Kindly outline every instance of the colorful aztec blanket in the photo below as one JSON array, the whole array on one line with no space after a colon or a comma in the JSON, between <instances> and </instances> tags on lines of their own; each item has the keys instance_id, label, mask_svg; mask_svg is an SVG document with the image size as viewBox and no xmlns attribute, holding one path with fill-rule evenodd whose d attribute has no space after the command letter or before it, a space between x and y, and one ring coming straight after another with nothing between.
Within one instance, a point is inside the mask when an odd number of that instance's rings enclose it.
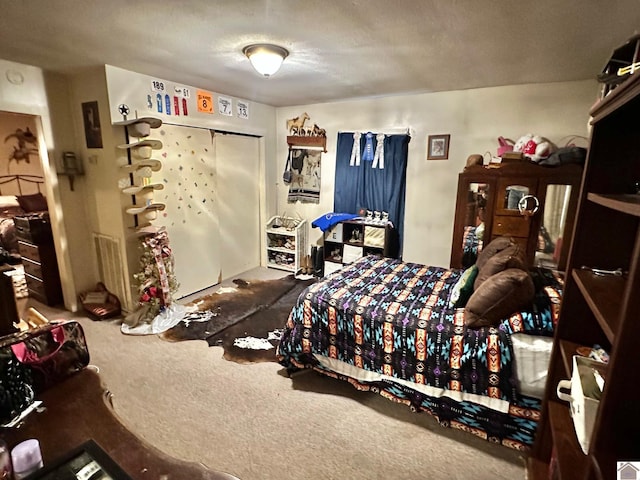
<instances>
[{"instance_id":1,"label":"colorful aztec blanket","mask_svg":"<svg viewBox=\"0 0 640 480\"><path fill-rule=\"evenodd\" d=\"M510 335L519 332L552 336L560 295L560 284L556 277L544 271L532 271L537 289L536 300L528 307L504 320L499 326L471 329L464 326L464 310L450 307L450 293L462 271L422 265L393 259L368 256L314 284L301 294L289 317L278 350L280 363L287 368L296 368L294 363L314 365L314 354L338 360L365 370L423 385L513 402L519 401L514 379L513 352Z\"/></svg>"}]
</instances>

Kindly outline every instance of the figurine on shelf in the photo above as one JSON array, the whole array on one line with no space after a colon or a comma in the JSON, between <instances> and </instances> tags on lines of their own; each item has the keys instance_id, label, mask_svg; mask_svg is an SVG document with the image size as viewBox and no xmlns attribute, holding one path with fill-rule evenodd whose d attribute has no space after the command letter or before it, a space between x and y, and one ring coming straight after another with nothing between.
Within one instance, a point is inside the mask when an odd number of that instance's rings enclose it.
<instances>
[{"instance_id":1,"label":"figurine on shelf","mask_svg":"<svg viewBox=\"0 0 640 480\"><path fill-rule=\"evenodd\" d=\"M290 135L304 135L304 124L306 120L310 119L309 115L305 112L301 115L287 120L287 130Z\"/></svg>"}]
</instances>

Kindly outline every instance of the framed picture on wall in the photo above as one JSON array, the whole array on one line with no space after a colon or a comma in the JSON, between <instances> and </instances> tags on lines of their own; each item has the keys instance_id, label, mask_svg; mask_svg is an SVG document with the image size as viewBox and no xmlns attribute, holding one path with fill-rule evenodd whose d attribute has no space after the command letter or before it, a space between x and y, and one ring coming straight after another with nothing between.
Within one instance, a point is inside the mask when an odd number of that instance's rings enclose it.
<instances>
[{"instance_id":1,"label":"framed picture on wall","mask_svg":"<svg viewBox=\"0 0 640 480\"><path fill-rule=\"evenodd\" d=\"M87 148L103 148L101 129L98 106L98 101L93 101L82 103L82 107L85 135Z\"/></svg>"},{"instance_id":2,"label":"framed picture on wall","mask_svg":"<svg viewBox=\"0 0 640 480\"><path fill-rule=\"evenodd\" d=\"M448 159L449 148L450 134L442 134L440 135L432 135L428 136L428 145L427 160L433 160Z\"/></svg>"}]
</instances>

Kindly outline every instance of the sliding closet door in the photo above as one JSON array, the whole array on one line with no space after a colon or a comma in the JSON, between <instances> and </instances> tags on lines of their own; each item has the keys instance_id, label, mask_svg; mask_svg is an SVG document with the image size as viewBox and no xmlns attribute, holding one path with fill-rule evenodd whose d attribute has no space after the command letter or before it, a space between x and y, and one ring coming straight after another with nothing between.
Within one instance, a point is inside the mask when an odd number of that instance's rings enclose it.
<instances>
[{"instance_id":1,"label":"sliding closet door","mask_svg":"<svg viewBox=\"0 0 640 480\"><path fill-rule=\"evenodd\" d=\"M219 227L216 200L216 163L211 132L207 129L184 127L165 124L161 128L161 135L153 138L158 138L164 143L161 151L154 151L154 156L163 162L162 170L154 174L153 181L164 185L164 189L154 192L153 198L166 204L166 210L159 213L153 225L163 225L167 228L175 261L175 274L180 286L176 294L177 299L216 284L220 271L220 256L216 247L219 243Z\"/></svg>"},{"instance_id":2,"label":"sliding closet door","mask_svg":"<svg viewBox=\"0 0 640 480\"><path fill-rule=\"evenodd\" d=\"M166 209L153 224L167 226L175 261L175 276L180 285L175 298L184 297L217 284L221 281L258 266L260 262L259 200L259 140L254 137L215 133L207 129L184 127L165 124L161 128L162 150L154 152L154 156L163 162L162 170L154 174L153 181L164 184L164 189L154 192L154 199L166 203Z\"/></svg>"},{"instance_id":3,"label":"sliding closet door","mask_svg":"<svg viewBox=\"0 0 640 480\"><path fill-rule=\"evenodd\" d=\"M217 174L217 183L218 215L220 226L219 247L222 279L230 278L260 265L260 242L261 234L259 224L260 167L259 158L259 139L255 137L215 133L214 139Z\"/></svg>"}]
</instances>

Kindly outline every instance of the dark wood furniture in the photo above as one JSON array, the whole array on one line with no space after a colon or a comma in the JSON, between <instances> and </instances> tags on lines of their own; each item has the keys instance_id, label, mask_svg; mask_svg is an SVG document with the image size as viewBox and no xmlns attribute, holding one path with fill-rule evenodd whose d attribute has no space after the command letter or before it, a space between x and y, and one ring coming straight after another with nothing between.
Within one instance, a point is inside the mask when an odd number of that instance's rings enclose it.
<instances>
[{"instance_id":1,"label":"dark wood furniture","mask_svg":"<svg viewBox=\"0 0 640 480\"><path fill-rule=\"evenodd\" d=\"M62 303L63 298L56 254L48 215L31 215L29 216L16 216L14 220L19 252L22 258L29 295L39 301L48 305L56 305Z\"/></svg>"},{"instance_id":2,"label":"dark wood furniture","mask_svg":"<svg viewBox=\"0 0 640 480\"><path fill-rule=\"evenodd\" d=\"M592 108L591 143L587 159L577 215L575 232L569 255L567 275L560 316L555 335L540 424L533 452L528 464L529 478L548 478L548 465L554 450L556 455L557 479L613 479L617 477L617 461L640 461L640 446L638 439L640 428L640 356L637 349L640 336L640 196L635 183L640 179L640 124L637 119L640 108L640 74L635 74ZM577 441L568 404L557 399L556 388L559 380L571 378L572 358L578 345L591 346L598 343L610 353L604 389L599 404L587 455L583 454ZM608 270L623 269L624 275L596 275L582 266Z\"/></svg>"},{"instance_id":3,"label":"dark wood furniture","mask_svg":"<svg viewBox=\"0 0 640 480\"><path fill-rule=\"evenodd\" d=\"M148 480L152 479L189 480L227 480L238 479L232 475L207 469L204 465L186 462L173 458L150 445L130 431L115 415L111 401L112 395L102 384L99 375L90 369L85 369L44 392L38 399L43 401L46 411L39 413L35 412L28 415L20 428L6 429L1 431L11 449L25 439L35 438L39 440L45 466L49 465L89 440L93 440L133 479Z\"/></svg>"},{"instance_id":4,"label":"dark wood furniture","mask_svg":"<svg viewBox=\"0 0 640 480\"><path fill-rule=\"evenodd\" d=\"M526 161L515 161L507 163L486 166L476 165L467 167L459 176L450 266L454 268L466 268L475 263L475 255L466 255L463 246L466 234L480 227L481 244L487 244L494 238L504 235L512 236L525 248L529 265L542 265L561 270L565 267L573 224L573 214L576 210L582 170L581 165L571 164L555 167L545 167ZM520 201L527 208L522 214L518 207Z\"/></svg>"}]
</instances>

